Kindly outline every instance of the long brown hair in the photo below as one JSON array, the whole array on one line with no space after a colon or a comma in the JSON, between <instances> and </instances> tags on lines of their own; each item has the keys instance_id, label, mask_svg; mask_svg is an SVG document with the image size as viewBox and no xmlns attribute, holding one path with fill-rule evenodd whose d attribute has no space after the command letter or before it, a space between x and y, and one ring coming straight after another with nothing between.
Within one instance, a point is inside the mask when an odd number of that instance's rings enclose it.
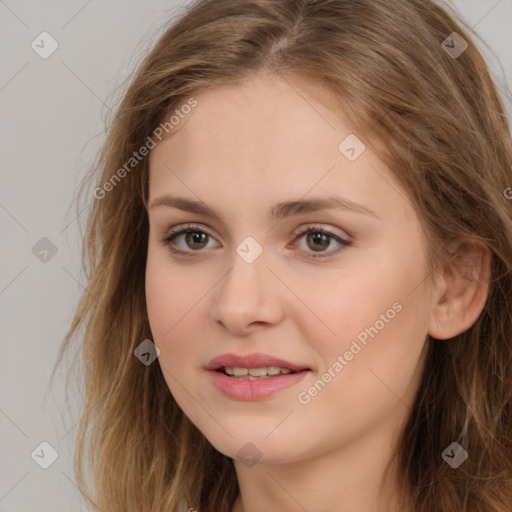
<instances>
[{"instance_id":1,"label":"long brown hair","mask_svg":"<svg viewBox=\"0 0 512 512\"><path fill-rule=\"evenodd\" d=\"M512 203L512 140L504 108L485 62L475 44L477 35L447 7L430 0L212 0L198 0L166 30L138 68L112 120L104 148L88 179L96 188L93 194L83 184L82 193L92 205L82 248L88 284L59 353L58 365L74 339L80 339L84 403L78 431L75 465L78 482L90 504L102 512L176 512L183 497L200 512L230 512L239 489L232 460L215 450L183 413L169 392L159 364L143 365L133 354L140 342L152 338L146 310L144 281L148 235L147 199L148 157L127 168L126 163L148 140L165 117L209 86L238 83L254 74L267 73L321 85L335 97L357 131L381 143L378 154L395 175L419 215L427 236L432 273L451 257L446 247L455 239L477 240L486 246L492 255L492 274L485 308L471 329L447 341L427 338L428 352L419 392L396 454L404 490L411 497L408 507L417 512L509 512L512 501ZM441 460L442 451L456 440L470 455L457 471ZM464 50L463 40L469 45L459 56L449 49Z\"/></svg>"}]
</instances>

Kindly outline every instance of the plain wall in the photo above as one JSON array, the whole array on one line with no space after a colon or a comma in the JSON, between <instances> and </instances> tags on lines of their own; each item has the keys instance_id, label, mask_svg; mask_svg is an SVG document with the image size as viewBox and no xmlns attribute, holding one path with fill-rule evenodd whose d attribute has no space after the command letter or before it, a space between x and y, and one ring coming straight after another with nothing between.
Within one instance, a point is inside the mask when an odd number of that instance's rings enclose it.
<instances>
[{"instance_id":1,"label":"plain wall","mask_svg":"<svg viewBox=\"0 0 512 512\"><path fill-rule=\"evenodd\" d=\"M130 75L143 52L156 38L154 31L161 29L164 20L179 13L184 3L176 1L109 0L45 1L0 0L1 71L0 76L0 137L1 157L0 222L2 237L0 276L1 343L0 376L0 512L65 512L81 510L81 499L74 480L72 453L78 415L71 416L66 413L64 399L65 382L60 372L52 389L48 386L58 349L84 285L80 269L79 219L71 203L77 186L87 167L91 165L104 139L106 119L119 91L118 86ZM498 57L487 56L504 95L512 80L512 43L510 32L512 17L512 0L459 0L454 3L463 15L478 31ZM50 49L50 39L43 44L38 37L45 30L58 42L58 49L45 60L30 45L35 39L40 51ZM52 452L41 442L48 442L58 453L58 457L48 469L42 469L31 456L37 447L35 458L49 460ZM80 404L80 397L69 388L73 403ZM506 97L507 107L512 114L511 99Z\"/></svg>"}]
</instances>

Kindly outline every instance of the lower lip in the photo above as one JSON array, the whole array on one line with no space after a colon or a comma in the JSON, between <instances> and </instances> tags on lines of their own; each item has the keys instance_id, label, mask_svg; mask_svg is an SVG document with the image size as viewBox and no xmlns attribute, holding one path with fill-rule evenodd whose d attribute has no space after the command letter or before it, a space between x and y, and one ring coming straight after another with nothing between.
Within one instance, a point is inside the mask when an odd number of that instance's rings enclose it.
<instances>
[{"instance_id":1,"label":"lower lip","mask_svg":"<svg viewBox=\"0 0 512 512\"><path fill-rule=\"evenodd\" d=\"M230 377L223 373L218 371L209 371L212 377L213 383L218 390L229 398L248 401L260 400L271 396L280 390L294 385L301 381L311 370L304 370L291 374L282 374L264 379L248 380L250 379L239 379Z\"/></svg>"}]
</instances>

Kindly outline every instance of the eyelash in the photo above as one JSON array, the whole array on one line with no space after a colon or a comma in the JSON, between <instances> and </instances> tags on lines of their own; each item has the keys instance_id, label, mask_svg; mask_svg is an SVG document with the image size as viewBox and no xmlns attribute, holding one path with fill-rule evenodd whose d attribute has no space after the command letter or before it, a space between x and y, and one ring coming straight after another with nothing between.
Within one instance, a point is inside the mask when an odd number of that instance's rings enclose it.
<instances>
[{"instance_id":1,"label":"eyelash","mask_svg":"<svg viewBox=\"0 0 512 512\"><path fill-rule=\"evenodd\" d=\"M319 255L312 254L312 258L327 258L336 255L344 250L345 248L350 246L352 242L341 238L331 231L316 227L312 225L308 225L306 228L294 233L294 236L298 239L307 234L312 233L319 233L327 236L341 244L341 246L337 249L322 253ZM192 224L188 224L180 228L176 228L167 234L163 241L171 253L193 257L190 253L195 253L202 252L201 250L193 251L184 251L171 247L171 241L180 235L192 232L193 233L202 233L212 238L212 235L200 228Z\"/></svg>"}]
</instances>

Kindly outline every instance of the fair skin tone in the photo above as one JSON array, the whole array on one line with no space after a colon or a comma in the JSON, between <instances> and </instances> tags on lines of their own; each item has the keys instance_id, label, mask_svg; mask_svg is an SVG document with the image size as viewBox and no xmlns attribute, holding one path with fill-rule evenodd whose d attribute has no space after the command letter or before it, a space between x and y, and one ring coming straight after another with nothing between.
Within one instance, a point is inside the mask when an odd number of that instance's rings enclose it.
<instances>
[{"instance_id":1,"label":"fair skin tone","mask_svg":"<svg viewBox=\"0 0 512 512\"><path fill-rule=\"evenodd\" d=\"M396 482L392 477L379 494L379 487L398 435L410 413L420 381L426 335L445 340L467 329L475 322L486 300L486 286L473 284L449 270L429 288L424 236L418 219L390 172L374 153L363 133L357 135L367 146L358 158L350 162L337 147L352 131L342 118L297 83L259 78L243 86L213 87L196 96L197 106L176 133L160 142L150 153L149 221L150 225L146 279L147 308L154 341L160 350L159 362L170 390L180 407L217 450L234 459L240 491L232 512L305 511L382 512L396 510ZM260 352L311 368L302 381L264 399L251 401L231 399L218 391L205 367L212 358L228 352L242 354ZM274 221L267 214L277 202L339 195L372 209L375 215L350 210L334 209L297 213ZM152 203L167 194L206 203L220 218ZM338 372L332 367L363 331L375 325L378 331ZM235 250L250 235L264 251L250 264ZM311 224L352 243L344 247L332 236L324 239L295 233ZM237 453L250 441L258 450L257 465L246 464ZM163 241L173 227L184 227L193 222L196 238L182 233L168 245ZM488 279L488 254L470 247L467 253L482 263L479 272ZM315 396L306 392L331 368L331 380ZM300 403L299 393L309 396L309 403ZM184 255L173 254L168 247L183 251Z\"/></svg>"}]
</instances>

